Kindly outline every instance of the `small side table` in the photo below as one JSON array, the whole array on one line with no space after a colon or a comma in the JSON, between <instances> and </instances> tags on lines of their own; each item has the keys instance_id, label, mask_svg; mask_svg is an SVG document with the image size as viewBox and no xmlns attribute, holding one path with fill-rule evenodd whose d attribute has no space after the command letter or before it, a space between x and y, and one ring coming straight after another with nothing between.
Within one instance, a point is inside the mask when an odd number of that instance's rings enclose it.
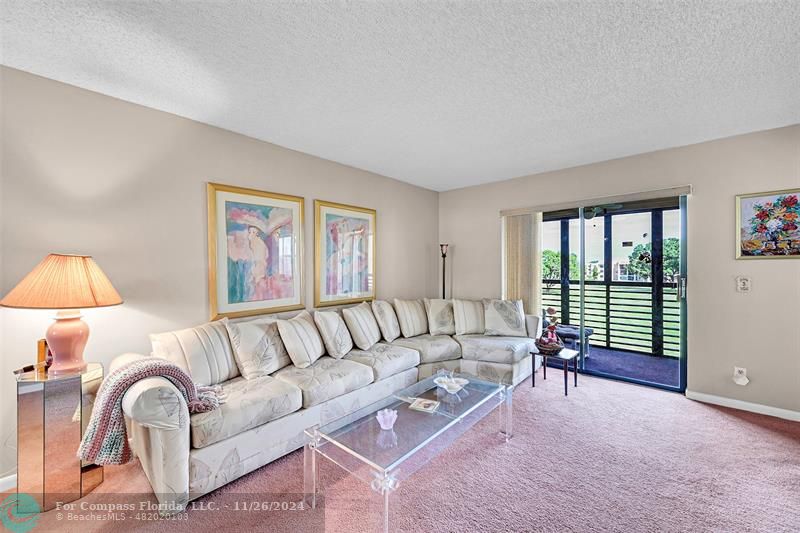
<instances>
[{"instance_id":1,"label":"small side table","mask_svg":"<svg viewBox=\"0 0 800 533\"><path fill-rule=\"evenodd\" d=\"M17 509L20 514L27 514L54 509L57 502L67 503L78 499L89 493L103 481L103 467L82 461L77 456L77 451L90 418L95 398L103 379L103 365L90 362L82 373L52 376L40 370L30 371L17 376L17 425L18 453L17 492L27 494L36 502L37 509Z\"/></svg>"},{"instance_id":2,"label":"small side table","mask_svg":"<svg viewBox=\"0 0 800 533\"><path fill-rule=\"evenodd\" d=\"M546 379L546 373L548 357L561 360L563 364L564 384L565 396L568 395L568 366L570 361L573 361L574 381L574 386L577 387L577 377L578 373L577 366L579 352L575 350L564 348L558 354L552 355L541 354L543 357L542 370L543 368L543 379ZM532 374L532 386L535 387L535 370Z\"/></svg>"}]
</instances>

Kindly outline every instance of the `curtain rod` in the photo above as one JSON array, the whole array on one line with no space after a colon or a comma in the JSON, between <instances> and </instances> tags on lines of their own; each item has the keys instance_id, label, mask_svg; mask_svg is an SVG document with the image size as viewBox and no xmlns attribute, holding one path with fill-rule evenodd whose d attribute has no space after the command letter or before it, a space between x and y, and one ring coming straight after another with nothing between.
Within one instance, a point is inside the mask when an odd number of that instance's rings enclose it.
<instances>
[{"instance_id":1,"label":"curtain rod","mask_svg":"<svg viewBox=\"0 0 800 533\"><path fill-rule=\"evenodd\" d=\"M500 210L500 216L510 216L579 208L601 204L614 203L621 203L687 195L692 194L692 186L690 185L625 194L584 199L571 202L564 202L512 209Z\"/></svg>"}]
</instances>

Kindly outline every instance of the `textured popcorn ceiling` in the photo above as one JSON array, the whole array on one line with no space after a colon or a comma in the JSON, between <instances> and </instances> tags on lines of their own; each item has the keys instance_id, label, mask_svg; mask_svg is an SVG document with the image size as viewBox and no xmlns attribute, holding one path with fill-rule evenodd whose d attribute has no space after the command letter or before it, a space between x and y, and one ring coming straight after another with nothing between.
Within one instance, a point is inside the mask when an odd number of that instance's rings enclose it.
<instances>
[{"instance_id":1,"label":"textured popcorn ceiling","mask_svg":"<svg viewBox=\"0 0 800 533\"><path fill-rule=\"evenodd\" d=\"M800 1L749 2L737 1L514 2L484 1L304 2L39 1L2 0L2 64L228 129L291 148L437 190L445 190L800 122Z\"/></svg>"}]
</instances>

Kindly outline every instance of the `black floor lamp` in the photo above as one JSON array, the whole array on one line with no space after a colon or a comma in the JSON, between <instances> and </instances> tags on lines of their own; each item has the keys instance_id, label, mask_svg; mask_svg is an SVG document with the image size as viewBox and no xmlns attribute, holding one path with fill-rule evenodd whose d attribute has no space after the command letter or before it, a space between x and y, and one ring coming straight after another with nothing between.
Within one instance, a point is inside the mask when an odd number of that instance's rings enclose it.
<instances>
[{"instance_id":1,"label":"black floor lamp","mask_svg":"<svg viewBox=\"0 0 800 533\"><path fill-rule=\"evenodd\" d=\"M446 261L448 246L449 245L445 243L440 245L441 254L442 260L442 299L445 299L446 279Z\"/></svg>"}]
</instances>

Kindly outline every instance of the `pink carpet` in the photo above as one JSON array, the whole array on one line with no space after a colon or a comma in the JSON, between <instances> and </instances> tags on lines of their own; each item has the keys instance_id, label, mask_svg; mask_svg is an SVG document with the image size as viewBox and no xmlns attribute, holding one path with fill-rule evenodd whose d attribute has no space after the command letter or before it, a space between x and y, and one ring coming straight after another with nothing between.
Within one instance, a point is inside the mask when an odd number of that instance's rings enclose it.
<instances>
[{"instance_id":1,"label":"pink carpet","mask_svg":"<svg viewBox=\"0 0 800 533\"><path fill-rule=\"evenodd\" d=\"M553 377L530 388L530 379L517 388L514 396L515 436L507 445L497 436L497 417L486 418L400 486L392 500L392 531L637 531L751 531L774 532L800 531L800 423L700 404L675 394L581 375L578 388L563 397L563 383L554 370ZM259 530L294 533L320 531L364 533L376 524L377 499L365 484L352 478L333 465L325 464L321 474L325 495L324 511L264 512L190 511L186 519L160 523L124 522L65 523L51 512L41 517L37 530L81 531L234 531ZM233 506L238 499L291 500L302 490L302 450L285 457L197 501L200 505L215 502ZM112 493L131 493L150 489L138 465L106 468L106 482L85 501L106 501Z\"/></svg>"}]
</instances>

